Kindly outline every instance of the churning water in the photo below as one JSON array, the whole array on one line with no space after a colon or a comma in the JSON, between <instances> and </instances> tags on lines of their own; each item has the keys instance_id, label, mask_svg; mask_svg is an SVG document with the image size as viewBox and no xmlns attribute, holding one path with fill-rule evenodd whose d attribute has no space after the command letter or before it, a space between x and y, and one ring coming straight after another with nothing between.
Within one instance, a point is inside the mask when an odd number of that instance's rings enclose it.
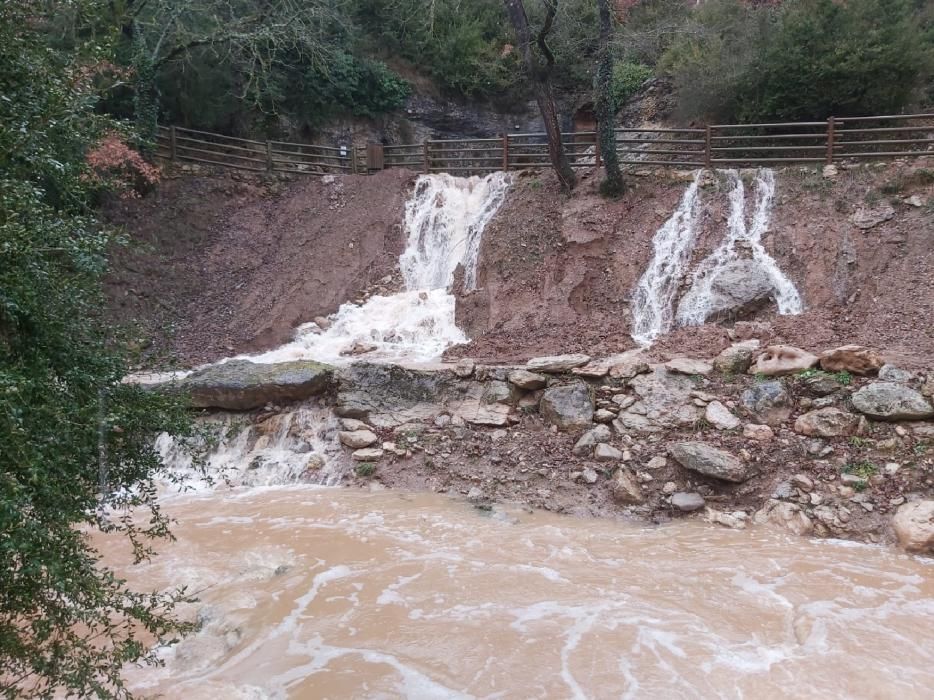
<instances>
[{"instance_id":1,"label":"churning water","mask_svg":"<svg viewBox=\"0 0 934 700\"><path fill-rule=\"evenodd\" d=\"M745 185L739 172L734 170L724 171L730 183L729 201L730 211L726 236L716 250L701 262L691 274L689 288L676 303L678 291L686 276L697 235L700 170L686 190L676 211L653 237L654 254L636 289L632 304L633 323L631 336L638 344L649 345L675 325L698 325L704 323L714 309L713 284L726 266L740 259L739 248L741 244L751 252L752 259L768 278L779 314L797 314L803 311L802 299L794 285L764 248L760 240L770 225L775 191L775 178L772 169L761 169L755 175L755 204L751 222L747 224L747 202Z\"/></svg>"},{"instance_id":2,"label":"churning water","mask_svg":"<svg viewBox=\"0 0 934 700\"><path fill-rule=\"evenodd\" d=\"M468 289L475 287L478 256L483 231L504 200L511 180L507 173L495 173L484 177L461 178L444 174L419 176L405 210L407 245L399 260L406 290L390 296L373 296L363 304L345 304L330 318L331 326L323 331L312 325L300 328L294 341L271 351L247 358L257 362L279 362L297 359L310 359L339 364L348 362L356 351L367 350L359 356L366 360L428 361L438 358L446 348L468 340L455 323L455 298L449 291L458 264L464 267L465 285Z\"/></svg>"},{"instance_id":3,"label":"churning water","mask_svg":"<svg viewBox=\"0 0 934 700\"><path fill-rule=\"evenodd\" d=\"M804 539L764 529L735 531L691 521L654 528L517 511L487 514L439 496L378 493L295 486L178 496L163 505L178 520L176 541L150 562L119 571L145 588L189 584L202 601L184 612L202 623L200 632L162 653L164 668L128 669L129 684L140 695L192 700L222 698L733 698L929 698L934 679L934 562L871 546Z\"/></svg>"}]
</instances>

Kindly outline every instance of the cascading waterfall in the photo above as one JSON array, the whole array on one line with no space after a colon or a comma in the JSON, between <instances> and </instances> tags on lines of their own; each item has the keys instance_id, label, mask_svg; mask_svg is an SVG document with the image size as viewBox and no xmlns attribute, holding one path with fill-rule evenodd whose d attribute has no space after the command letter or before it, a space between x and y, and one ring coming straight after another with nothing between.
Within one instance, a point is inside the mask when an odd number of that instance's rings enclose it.
<instances>
[{"instance_id":1,"label":"cascading waterfall","mask_svg":"<svg viewBox=\"0 0 934 700\"><path fill-rule=\"evenodd\" d=\"M751 223L747 227L745 185L736 170L725 171L732 187L729 193L730 210L727 236L714 252L703 260L691 276L691 284L679 303L675 303L679 286L685 274L697 236L696 227L699 183L702 173L698 171L675 212L653 237L654 255L636 289L632 304L633 321L631 337L641 345L649 345L659 336L671 330L673 325L701 325L715 309L713 287L718 277L727 266L740 260L739 246L749 250L755 265L765 273L780 314L797 314L803 311L802 299L794 285L764 248L761 241L770 224L775 188L774 171L762 168L756 175L756 203Z\"/></svg>"},{"instance_id":2,"label":"cascading waterfall","mask_svg":"<svg viewBox=\"0 0 934 700\"><path fill-rule=\"evenodd\" d=\"M677 313L677 322L681 325L702 325L712 312L712 287L719 274L729 263L740 259L738 247L741 243L751 251L752 258L766 274L773 288L773 294L780 314L799 314L803 308L802 300L795 286L779 268L776 262L762 246L761 240L770 223L775 189L774 171L765 168L756 174L756 204L751 224L747 228L745 184L736 170L725 171L732 185L729 195L730 211L728 219L728 235L717 249L700 264L693 274L691 286L681 299Z\"/></svg>"},{"instance_id":3,"label":"cascading waterfall","mask_svg":"<svg viewBox=\"0 0 934 700\"><path fill-rule=\"evenodd\" d=\"M696 236L696 219L698 194L702 171L698 171L682 197L678 207L653 238L654 255L648 267L640 279L632 301L633 326L631 337L641 345L649 345L660 335L670 330L674 319L673 307L675 297L683 271L690 257Z\"/></svg>"},{"instance_id":4,"label":"cascading waterfall","mask_svg":"<svg viewBox=\"0 0 934 700\"><path fill-rule=\"evenodd\" d=\"M448 290L458 264L465 270L465 285L469 290L475 286L478 255L483 231L504 200L511 180L507 173L495 173L484 177L461 178L444 174L419 176L405 212L407 244L399 262L407 290L390 296L374 296L361 305L346 303L330 318L331 326L323 332L310 325L299 328L294 341L274 350L246 358L256 362L279 362L305 358L334 363L346 363L354 347L368 350L360 356L368 360L429 361L437 358L450 345L467 342L467 338L454 322L455 298Z\"/></svg>"}]
</instances>

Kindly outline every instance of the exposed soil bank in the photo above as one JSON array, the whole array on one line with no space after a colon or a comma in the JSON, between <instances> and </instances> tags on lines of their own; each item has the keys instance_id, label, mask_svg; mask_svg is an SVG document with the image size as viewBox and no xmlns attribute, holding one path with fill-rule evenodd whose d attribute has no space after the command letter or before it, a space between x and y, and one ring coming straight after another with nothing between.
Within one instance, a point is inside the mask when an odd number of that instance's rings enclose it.
<instances>
[{"instance_id":1,"label":"exposed soil bank","mask_svg":"<svg viewBox=\"0 0 934 700\"><path fill-rule=\"evenodd\" d=\"M148 343L147 364L199 364L234 354L269 349L290 340L296 326L336 311L339 305L376 286L391 288L398 277L398 257L404 246L402 215L412 176L408 171L388 170L373 176L306 177L289 181L252 177L235 173L212 176L185 175L167 178L153 194L141 200L113 204L107 212L109 221L126 229L132 247L115 251L108 289L116 319L140 326L140 337Z\"/></svg>"}]
</instances>

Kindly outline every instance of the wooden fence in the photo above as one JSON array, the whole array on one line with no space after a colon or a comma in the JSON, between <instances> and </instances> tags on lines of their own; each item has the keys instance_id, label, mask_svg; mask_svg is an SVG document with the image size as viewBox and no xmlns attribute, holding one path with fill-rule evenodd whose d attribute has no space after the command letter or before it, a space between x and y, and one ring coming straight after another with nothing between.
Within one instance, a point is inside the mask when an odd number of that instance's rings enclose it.
<instances>
[{"instance_id":1,"label":"wooden fence","mask_svg":"<svg viewBox=\"0 0 934 700\"><path fill-rule=\"evenodd\" d=\"M824 164L882 158L934 156L934 113L830 119L821 122L715 125L698 128L644 129L616 129L616 149L623 165L665 166L682 168L759 166L799 163ZM550 165L545 133L510 134L493 138L433 140L407 145L326 146L275 141L254 141L176 127L158 127L157 156L174 161L187 161L261 172L284 172L320 175L331 173L369 173L389 167L401 167L428 173L441 171L464 176ZM592 167L601 165L595 132L564 133L565 148L574 167Z\"/></svg>"}]
</instances>

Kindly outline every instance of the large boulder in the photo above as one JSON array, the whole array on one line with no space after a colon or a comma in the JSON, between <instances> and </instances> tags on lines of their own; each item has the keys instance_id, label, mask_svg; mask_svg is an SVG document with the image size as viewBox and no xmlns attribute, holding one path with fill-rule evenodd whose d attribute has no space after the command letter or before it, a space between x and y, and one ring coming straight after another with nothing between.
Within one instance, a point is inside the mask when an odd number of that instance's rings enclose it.
<instances>
[{"instance_id":1,"label":"large boulder","mask_svg":"<svg viewBox=\"0 0 934 700\"><path fill-rule=\"evenodd\" d=\"M712 281L708 291L692 287L683 297L678 308L678 317L683 320L694 320L698 322L727 316L738 317L746 316L768 303L774 294L774 285L769 275L757 261L750 259L737 259L729 262L720 267Z\"/></svg>"},{"instance_id":2,"label":"large boulder","mask_svg":"<svg viewBox=\"0 0 934 700\"><path fill-rule=\"evenodd\" d=\"M852 402L855 409L868 416L882 420L919 420L934 417L934 409L928 401L918 392L904 385L890 382L877 382L863 387L852 395Z\"/></svg>"},{"instance_id":3,"label":"large boulder","mask_svg":"<svg viewBox=\"0 0 934 700\"><path fill-rule=\"evenodd\" d=\"M594 399L592 390L586 383L578 382L550 387L543 393L539 407L544 422L557 426L560 430L565 430L588 427L593 423Z\"/></svg>"},{"instance_id":4,"label":"large boulder","mask_svg":"<svg viewBox=\"0 0 934 700\"><path fill-rule=\"evenodd\" d=\"M576 456L589 456L593 454L595 447L599 444L609 442L612 436L610 428L605 425L599 425L594 428L585 432L575 444L572 450L572 454Z\"/></svg>"},{"instance_id":5,"label":"large boulder","mask_svg":"<svg viewBox=\"0 0 934 700\"><path fill-rule=\"evenodd\" d=\"M829 407L805 413L798 417L793 429L800 434L812 437L835 437L855 435L859 429L860 417L837 408Z\"/></svg>"},{"instance_id":6,"label":"large boulder","mask_svg":"<svg viewBox=\"0 0 934 700\"><path fill-rule=\"evenodd\" d=\"M845 371L853 374L864 375L877 373L884 366L884 361L879 352L873 349L857 345L847 345L824 352L820 357L820 365L822 369L831 372L838 372Z\"/></svg>"},{"instance_id":7,"label":"large boulder","mask_svg":"<svg viewBox=\"0 0 934 700\"><path fill-rule=\"evenodd\" d=\"M800 506L796 504L773 499L768 501L754 516L754 522L758 524L772 524L799 535L808 535L814 530L814 524Z\"/></svg>"},{"instance_id":8,"label":"large boulder","mask_svg":"<svg viewBox=\"0 0 934 700\"><path fill-rule=\"evenodd\" d=\"M620 412L613 424L619 432L624 433L631 431L642 432L655 432L670 428L686 427L694 424L702 414L702 410L692 403L691 391L696 390L696 385L688 376L671 373L663 367L656 367L652 373L637 375L628 383L637 396L637 400Z\"/></svg>"},{"instance_id":9,"label":"large boulder","mask_svg":"<svg viewBox=\"0 0 934 700\"><path fill-rule=\"evenodd\" d=\"M892 523L900 545L907 551L917 553L934 554L934 500L925 500L905 504L900 507L893 519Z\"/></svg>"},{"instance_id":10,"label":"large boulder","mask_svg":"<svg viewBox=\"0 0 934 700\"><path fill-rule=\"evenodd\" d=\"M571 369L585 365L591 360L590 356L582 354L568 354L566 355L542 357L530 359L526 364L526 370L534 372L558 373L570 371Z\"/></svg>"},{"instance_id":11,"label":"large boulder","mask_svg":"<svg viewBox=\"0 0 934 700\"><path fill-rule=\"evenodd\" d=\"M780 376L794 374L811 368L818 364L819 360L818 356L796 347L784 345L774 345L765 348L747 372L754 374L759 374L767 376Z\"/></svg>"},{"instance_id":12,"label":"large boulder","mask_svg":"<svg viewBox=\"0 0 934 700\"><path fill-rule=\"evenodd\" d=\"M665 367L670 371L678 374L704 376L708 375L712 372L713 368L712 364L704 360L682 357L672 359L665 363Z\"/></svg>"},{"instance_id":13,"label":"large boulder","mask_svg":"<svg viewBox=\"0 0 934 700\"><path fill-rule=\"evenodd\" d=\"M753 475L750 469L739 459L731 454L713 447L703 442L690 441L672 444L668 447L668 454L685 468L703 475L737 483L745 481Z\"/></svg>"},{"instance_id":14,"label":"large boulder","mask_svg":"<svg viewBox=\"0 0 934 700\"><path fill-rule=\"evenodd\" d=\"M782 383L778 381L758 382L741 394L741 403L747 412L761 423L772 426L779 425L790 417L792 410L792 400Z\"/></svg>"},{"instance_id":15,"label":"large boulder","mask_svg":"<svg viewBox=\"0 0 934 700\"><path fill-rule=\"evenodd\" d=\"M208 366L189 375L178 382L179 389L189 394L193 406L201 408L215 408L231 410L248 410L262 407L268 403L286 403L300 401L325 392L331 385L335 371L333 367L318 362L303 360L269 364L255 363L248 360L233 360Z\"/></svg>"},{"instance_id":16,"label":"large boulder","mask_svg":"<svg viewBox=\"0 0 934 700\"><path fill-rule=\"evenodd\" d=\"M741 421L734 415L729 410L725 405L718 401L712 401L706 406L705 413L705 420L718 430L733 430L741 426Z\"/></svg>"},{"instance_id":17,"label":"large boulder","mask_svg":"<svg viewBox=\"0 0 934 700\"><path fill-rule=\"evenodd\" d=\"M733 344L719 353L713 361L713 367L724 374L743 374L748 370L753 360L755 352L759 349L760 341L756 339L753 339Z\"/></svg>"}]
</instances>

